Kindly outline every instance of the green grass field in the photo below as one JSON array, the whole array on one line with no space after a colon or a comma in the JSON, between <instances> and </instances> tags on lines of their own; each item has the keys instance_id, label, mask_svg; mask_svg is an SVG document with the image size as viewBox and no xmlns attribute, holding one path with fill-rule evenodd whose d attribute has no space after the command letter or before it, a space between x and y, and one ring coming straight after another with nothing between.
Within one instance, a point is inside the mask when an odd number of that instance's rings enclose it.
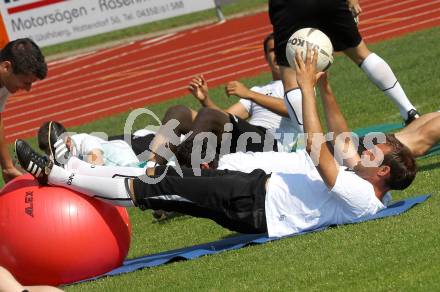
<instances>
[{"instance_id":1,"label":"green grass field","mask_svg":"<svg viewBox=\"0 0 440 292\"><path fill-rule=\"evenodd\" d=\"M439 243L440 239L440 200L438 196L440 188L440 156L419 159L419 173L413 185L405 191L392 193L396 199L428 193L434 194L427 202L398 217L330 229L322 232L296 237L184 262L178 262L136 272L83 284L65 287L66 291L103 291L192 290L229 291L253 290L348 291L440 291L440 255ZM434 28L370 46L377 53L389 62L407 93L420 112L424 113L440 110L440 85L437 65L439 57L440 28ZM378 90L370 83L360 69L349 62L347 58L338 55L331 70L331 79L334 90L343 111L352 127L357 128L382 123L393 123L401 121L397 108ZM150 212L131 209L130 214L133 227L132 244L128 257L130 258L220 239L232 233L207 220L185 217L180 217L165 223L153 224ZM70 130L81 132L105 131L109 134L121 133L128 112ZM146 106L161 117L168 106L179 103L196 107L198 103L188 96L158 104ZM236 101L223 96L223 88L213 88L211 93L218 103L226 106ZM259 76L242 80L248 85L265 83L271 78L267 72ZM140 128L152 122L147 120L138 120L135 127Z\"/></svg>"}]
</instances>

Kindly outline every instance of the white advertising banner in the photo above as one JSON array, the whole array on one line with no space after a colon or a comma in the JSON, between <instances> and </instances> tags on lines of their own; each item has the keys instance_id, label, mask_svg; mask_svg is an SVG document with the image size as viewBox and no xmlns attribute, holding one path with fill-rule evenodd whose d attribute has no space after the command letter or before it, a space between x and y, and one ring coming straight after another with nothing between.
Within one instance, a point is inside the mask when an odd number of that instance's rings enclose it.
<instances>
[{"instance_id":1,"label":"white advertising banner","mask_svg":"<svg viewBox=\"0 0 440 292\"><path fill-rule=\"evenodd\" d=\"M5 42L7 37L10 40L25 37L31 38L41 46L46 46L128 27L202 10L210 9L215 7L214 0L0 0L0 10L1 14L0 21L0 43ZM1 29L2 24L7 35L2 35Z\"/></svg>"}]
</instances>

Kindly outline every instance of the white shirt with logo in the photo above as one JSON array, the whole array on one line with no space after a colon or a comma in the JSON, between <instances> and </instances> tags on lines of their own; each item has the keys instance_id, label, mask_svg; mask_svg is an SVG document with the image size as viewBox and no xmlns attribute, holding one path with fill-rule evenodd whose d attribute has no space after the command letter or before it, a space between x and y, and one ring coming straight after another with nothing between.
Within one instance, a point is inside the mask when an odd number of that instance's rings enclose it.
<instances>
[{"instance_id":1,"label":"white shirt with logo","mask_svg":"<svg viewBox=\"0 0 440 292\"><path fill-rule=\"evenodd\" d=\"M283 117L252 101L245 99L240 99L240 103L243 105L250 116L249 123L256 126L260 126L265 128L277 138L280 136L279 140L279 151L291 151L295 141L295 138L297 134L293 122L288 118ZM284 99L284 89L281 80L273 81L266 85L262 86L253 86L250 90L261 94L277 98ZM289 138L283 137L284 133L288 133L290 134Z\"/></svg>"}]
</instances>

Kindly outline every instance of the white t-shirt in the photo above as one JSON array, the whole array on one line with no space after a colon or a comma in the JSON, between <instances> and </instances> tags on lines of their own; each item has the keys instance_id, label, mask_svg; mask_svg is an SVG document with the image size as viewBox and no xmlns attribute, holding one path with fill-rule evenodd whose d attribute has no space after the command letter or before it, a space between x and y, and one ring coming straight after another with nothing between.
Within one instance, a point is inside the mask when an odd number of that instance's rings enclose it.
<instances>
[{"instance_id":1,"label":"white t-shirt","mask_svg":"<svg viewBox=\"0 0 440 292\"><path fill-rule=\"evenodd\" d=\"M4 110L7 99L10 94L10 92L5 88L7 87L1 87L0 90L0 112L3 112Z\"/></svg>"},{"instance_id":2,"label":"white t-shirt","mask_svg":"<svg viewBox=\"0 0 440 292\"><path fill-rule=\"evenodd\" d=\"M240 103L244 106L246 110L251 116L248 122L253 125L263 127L269 130L276 138L280 137L278 140L279 151L291 151L295 142L296 132L294 125L290 119L283 117L252 101L245 99L240 99ZM266 85L252 87L251 90L258 93L277 98L284 99L284 90L282 82L279 80L273 81ZM283 137L284 133L289 133L290 137Z\"/></svg>"},{"instance_id":3,"label":"white t-shirt","mask_svg":"<svg viewBox=\"0 0 440 292\"><path fill-rule=\"evenodd\" d=\"M222 156L219 160L217 169L226 169L239 171L249 173L256 169L261 169L268 173L279 172L288 173L296 171L295 156L290 153L269 151L267 152L241 152L233 153Z\"/></svg>"},{"instance_id":4,"label":"white t-shirt","mask_svg":"<svg viewBox=\"0 0 440 292\"><path fill-rule=\"evenodd\" d=\"M133 151L129 144L122 140L117 140L107 141L98 137L83 133L84 134L76 134L71 136L74 143L74 149L72 150L72 154L77 157L83 160L92 150L99 150L102 152L103 156L104 165L123 166L133 166L138 165L139 161L136 155Z\"/></svg>"},{"instance_id":5,"label":"white t-shirt","mask_svg":"<svg viewBox=\"0 0 440 292\"><path fill-rule=\"evenodd\" d=\"M314 229L329 225L347 223L366 215L375 214L386 206L376 197L373 187L370 183L344 167L340 167L336 183L330 192L326 186L309 156L305 150L301 150L295 153L266 152L254 153L236 153L223 156L219 162L219 169L228 169L249 172L257 168L263 169L267 173L273 173L267 185L266 200L265 204L267 225L269 236L277 237Z\"/></svg>"}]
</instances>

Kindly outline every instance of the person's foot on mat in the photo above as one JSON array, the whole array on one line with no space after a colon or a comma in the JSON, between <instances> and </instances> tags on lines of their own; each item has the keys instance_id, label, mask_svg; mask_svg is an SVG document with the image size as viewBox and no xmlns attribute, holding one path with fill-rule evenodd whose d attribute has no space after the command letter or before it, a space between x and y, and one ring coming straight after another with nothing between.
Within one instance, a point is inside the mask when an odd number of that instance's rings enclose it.
<instances>
[{"instance_id":1,"label":"person's foot on mat","mask_svg":"<svg viewBox=\"0 0 440 292\"><path fill-rule=\"evenodd\" d=\"M183 216L183 214L176 212L172 212L161 210L154 210L152 211L153 219L153 223L166 221L167 220L181 216Z\"/></svg>"},{"instance_id":2,"label":"person's foot on mat","mask_svg":"<svg viewBox=\"0 0 440 292\"><path fill-rule=\"evenodd\" d=\"M412 110L408 111L407 116L408 116L406 120L404 120L404 125L406 126L408 125L416 119L420 117L420 115L417 111L416 109L410 109Z\"/></svg>"},{"instance_id":3,"label":"person's foot on mat","mask_svg":"<svg viewBox=\"0 0 440 292\"><path fill-rule=\"evenodd\" d=\"M22 167L33 176L37 179L39 183L43 185L47 185L48 177L54 163L46 157L38 154L31 148L29 144L22 140L18 139L15 142L15 151L19 162Z\"/></svg>"}]
</instances>

